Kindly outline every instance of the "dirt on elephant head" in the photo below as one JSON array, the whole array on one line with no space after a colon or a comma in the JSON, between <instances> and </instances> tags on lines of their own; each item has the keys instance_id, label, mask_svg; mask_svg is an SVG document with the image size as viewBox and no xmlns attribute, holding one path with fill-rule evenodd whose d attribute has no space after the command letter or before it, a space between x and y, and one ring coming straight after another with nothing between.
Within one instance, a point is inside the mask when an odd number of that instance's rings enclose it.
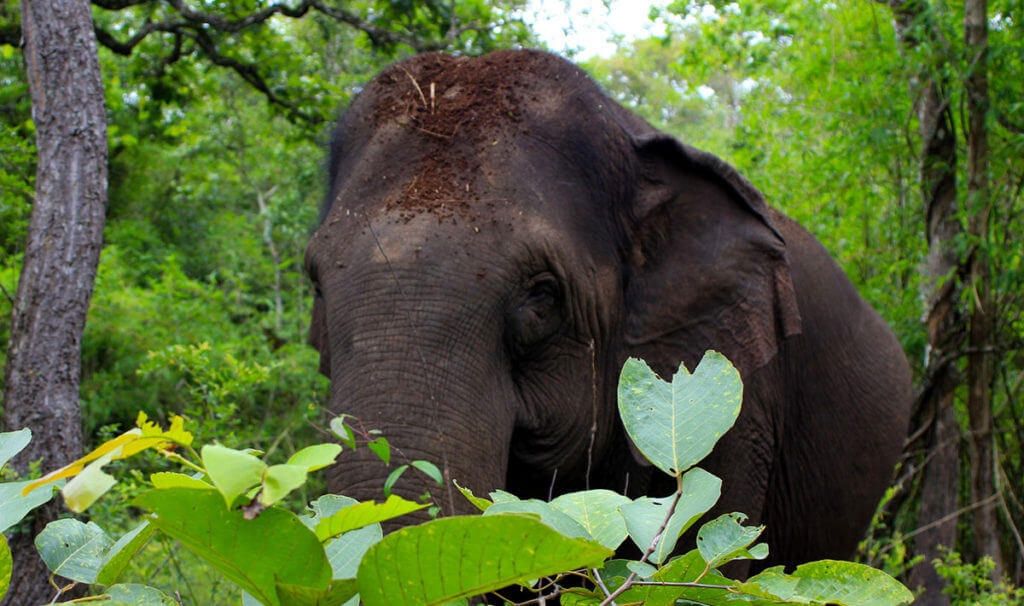
<instances>
[{"instance_id":1,"label":"dirt on elephant head","mask_svg":"<svg viewBox=\"0 0 1024 606\"><path fill-rule=\"evenodd\" d=\"M481 198L475 187L483 153L519 128L523 117L523 104L535 78L551 71L552 63L564 61L543 52L505 51L478 58L454 57L442 54L421 55L395 65L380 74L371 85L375 97L371 118L375 124L394 121L429 141L427 148L399 199L389 201L386 208L406 220L424 212L433 212L440 220L472 217L472 205Z\"/></svg>"}]
</instances>

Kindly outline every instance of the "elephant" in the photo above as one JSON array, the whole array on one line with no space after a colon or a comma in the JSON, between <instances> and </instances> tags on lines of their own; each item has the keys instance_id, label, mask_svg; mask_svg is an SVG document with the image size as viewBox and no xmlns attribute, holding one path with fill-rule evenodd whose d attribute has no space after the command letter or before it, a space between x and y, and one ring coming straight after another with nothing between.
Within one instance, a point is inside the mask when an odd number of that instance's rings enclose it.
<instances>
[{"instance_id":1,"label":"elephant","mask_svg":"<svg viewBox=\"0 0 1024 606\"><path fill-rule=\"evenodd\" d=\"M411 499L430 491L444 515L471 513L474 507L453 488L453 480L481 495L497 488L540 499L587 488L660 496L673 492L676 481L653 468L633 447L617 415L616 391L620 369L628 356L643 358L660 377L670 377L682 362L691 370L706 350L718 350L734 363L745 385L741 413L701 466L724 480L717 512L744 512L750 524L762 524L772 554L752 568L852 556L890 480L907 431L911 394L910 370L900 344L883 319L860 295L825 248L797 223L767 204L761 192L725 161L659 131L606 95L582 69L555 55L535 50L506 50L475 58L426 53L398 62L377 75L340 115L330 143L327 195L304 261L315 293L308 341L320 354L320 371L330 379L328 409L384 433L398 460L433 460L443 473L442 489L418 473L403 474L394 491ZM365 447L345 452L328 472L328 489L363 500L380 497L389 468Z\"/></svg>"}]
</instances>

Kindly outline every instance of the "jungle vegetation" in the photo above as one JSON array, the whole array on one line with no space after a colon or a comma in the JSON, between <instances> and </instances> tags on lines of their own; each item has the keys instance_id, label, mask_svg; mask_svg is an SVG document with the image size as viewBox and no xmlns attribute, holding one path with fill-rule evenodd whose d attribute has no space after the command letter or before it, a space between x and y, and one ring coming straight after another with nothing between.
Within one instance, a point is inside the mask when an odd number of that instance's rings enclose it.
<instances>
[{"instance_id":1,"label":"jungle vegetation","mask_svg":"<svg viewBox=\"0 0 1024 606\"><path fill-rule=\"evenodd\" d=\"M623 42L611 57L577 58L608 92L657 126L730 161L780 208L816 234L897 333L916 373L915 415L902 464L858 557L936 595L945 586L953 603L1000 602L1001 581L1024 582L1024 401L1024 304L1024 216L1024 5L1018 0L947 2L940 0L772 0L754 3L676 1L650 15L664 26L649 38ZM305 339L312 293L302 270L303 251L324 189L324 149L330 120L374 73L399 57L434 48L475 55L507 46L541 46L513 0L448 3L428 0L169 2L94 0L92 7L106 119L108 184L101 254L80 348L80 449L88 449L132 426L139 410L165 423L171 414L187 414L197 436L287 456L327 435L321 409L327 384ZM20 10L11 3L0 6L0 348L0 363L8 365L33 207L41 177ZM166 587L187 584L195 594L210 594L212 581L170 541L153 546L147 572ZM91 512L104 528L129 528L134 514L119 501ZM5 374L4 423L11 424L13 386ZM28 456L16 461L17 474L37 473ZM142 491L142 475L117 491Z\"/></svg>"}]
</instances>

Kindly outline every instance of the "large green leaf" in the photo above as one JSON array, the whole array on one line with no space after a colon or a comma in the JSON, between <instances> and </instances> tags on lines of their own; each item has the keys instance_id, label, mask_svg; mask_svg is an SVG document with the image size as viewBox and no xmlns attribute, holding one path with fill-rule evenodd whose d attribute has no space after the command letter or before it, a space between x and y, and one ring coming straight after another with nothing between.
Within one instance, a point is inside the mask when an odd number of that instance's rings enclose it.
<instances>
[{"instance_id":1,"label":"large green leaf","mask_svg":"<svg viewBox=\"0 0 1024 606\"><path fill-rule=\"evenodd\" d=\"M638 449L656 466L671 475L678 476L709 454L714 445L733 424L738 416L742 399L742 384L738 372L725 357L709 350L691 375L682 363L670 382L663 381L642 360L631 358L625 363L620 378L618 390L619 411L626 429Z\"/></svg>"},{"instance_id":2,"label":"large green leaf","mask_svg":"<svg viewBox=\"0 0 1024 606\"><path fill-rule=\"evenodd\" d=\"M741 525L747 516L740 513L729 513L721 516L703 525L698 532L697 541L698 550L709 567L716 568L727 562L737 559L764 559L768 554L768 546L763 543L750 548L750 544L764 531L764 526L748 527Z\"/></svg>"},{"instance_id":3,"label":"large green leaf","mask_svg":"<svg viewBox=\"0 0 1024 606\"><path fill-rule=\"evenodd\" d=\"M34 490L27 495L22 496L23 489L32 483L32 479L27 481L12 482L0 484L0 533L4 532L22 520L32 510L48 502L53 496L54 492L52 488L46 487Z\"/></svg>"},{"instance_id":4,"label":"large green leaf","mask_svg":"<svg viewBox=\"0 0 1024 606\"><path fill-rule=\"evenodd\" d=\"M495 504L482 514L486 516L513 513L532 514L538 516L542 522L566 536L593 540L594 538L583 526L571 517L554 507L549 503L535 499L516 501Z\"/></svg>"},{"instance_id":5,"label":"large green leaf","mask_svg":"<svg viewBox=\"0 0 1024 606\"><path fill-rule=\"evenodd\" d=\"M714 587L733 586L737 583L724 577L716 571L708 569L704 560L697 550L693 550L675 559L652 575L647 581L666 583L690 583L699 582L707 587L683 587L663 585L634 586L621 594L617 601L621 604L630 603L642 603L646 606L674 606L679 599L690 600L681 603L712 604L726 604L737 595L727 589ZM740 600L737 604L747 604Z\"/></svg>"},{"instance_id":6,"label":"large green leaf","mask_svg":"<svg viewBox=\"0 0 1024 606\"><path fill-rule=\"evenodd\" d=\"M568 538L532 517L512 514L502 515L443 518L397 531L370 548L360 565L357 577L362 600L368 606L444 604L449 601L494 590L512 584L582 567L596 566L613 552L593 541Z\"/></svg>"},{"instance_id":7,"label":"large green leaf","mask_svg":"<svg viewBox=\"0 0 1024 606\"><path fill-rule=\"evenodd\" d=\"M609 490L589 490L564 494L551 501L550 506L564 513L581 525L594 540L611 549L617 549L627 535L625 521L618 507L630 502L629 498Z\"/></svg>"},{"instance_id":8,"label":"large green leaf","mask_svg":"<svg viewBox=\"0 0 1024 606\"><path fill-rule=\"evenodd\" d=\"M149 520L162 531L179 542L264 604L275 606L279 604L276 587L279 583L320 590L327 589L331 576L330 566L318 539L294 514L276 507L263 510L254 520L245 520L242 511L225 509L221 495L214 491L179 488L151 490L138 496L132 503L157 514Z\"/></svg>"},{"instance_id":9,"label":"large green leaf","mask_svg":"<svg viewBox=\"0 0 1024 606\"><path fill-rule=\"evenodd\" d=\"M341 509L332 516L320 519L315 526L316 535L319 540L323 541L331 537L360 527L398 517L428 507L428 504L418 504L404 499L395 495L390 495L384 503L363 502Z\"/></svg>"},{"instance_id":10,"label":"large green leaf","mask_svg":"<svg viewBox=\"0 0 1024 606\"><path fill-rule=\"evenodd\" d=\"M717 502L720 495L721 480L700 468L692 468L682 478L682 494L664 531L649 559L658 564L663 562L671 555L680 535L684 532ZM642 497L630 503L623 504L619 509L625 519L625 524L630 537L642 552L650 546L666 516L674 495L661 498Z\"/></svg>"},{"instance_id":11,"label":"large green leaf","mask_svg":"<svg viewBox=\"0 0 1024 606\"><path fill-rule=\"evenodd\" d=\"M798 603L836 604L842 606L896 606L913 602L913 594L905 587L886 573L861 564L840 561L824 560L801 565L790 575L784 574L781 567L771 568L749 579L740 589L764 597L773 597Z\"/></svg>"},{"instance_id":12,"label":"large green leaf","mask_svg":"<svg viewBox=\"0 0 1024 606\"><path fill-rule=\"evenodd\" d=\"M8 590L12 571L12 555L5 536L0 533L0 601L2 601Z\"/></svg>"},{"instance_id":13,"label":"large green leaf","mask_svg":"<svg viewBox=\"0 0 1024 606\"><path fill-rule=\"evenodd\" d=\"M85 523L68 517L49 523L35 539L35 545L41 557L53 573L59 576L82 583L93 583L103 563L104 556L113 543L101 528L93 522Z\"/></svg>"},{"instance_id":14,"label":"large green leaf","mask_svg":"<svg viewBox=\"0 0 1024 606\"><path fill-rule=\"evenodd\" d=\"M103 585L113 585L127 568L133 558L146 544L157 529L147 521L143 521L140 525L120 538L104 555L103 562L96 578L97 583Z\"/></svg>"},{"instance_id":15,"label":"large green leaf","mask_svg":"<svg viewBox=\"0 0 1024 606\"><path fill-rule=\"evenodd\" d=\"M31 440L31 432L29 428L24 428L17 431L0 433L0 470L14 456L20 452L28 445Z\"/></svg>"},{"instance_id":16,"label":"large green leaf","mask_svg":"<svg viewBox=\"0 0 1024 606\"><path fill-rule=\"evenodd\" d=\"M229 507L233 504L236 498L245 493L254 486L261 483L266 464L256 457L245 452L217 445L205 445L200 452L203 464L212 482L220 492Z\"/></svg>"}]
</instances>

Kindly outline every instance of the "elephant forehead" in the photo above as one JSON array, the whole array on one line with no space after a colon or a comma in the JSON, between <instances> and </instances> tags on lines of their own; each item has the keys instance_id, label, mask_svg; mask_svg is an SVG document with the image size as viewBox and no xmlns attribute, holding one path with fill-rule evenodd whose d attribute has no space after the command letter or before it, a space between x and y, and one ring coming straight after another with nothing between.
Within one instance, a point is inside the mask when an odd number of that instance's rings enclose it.
<instances>
[{"instance_id":1,"label":"elephant forehead","mask_svg":"<svg viewBox=\"0 0 1024 606\"><path fill-rule=\"evenodd\" d=\"M480 211L477 215L443 220L432 214L419 214L385 213L372 220L365 231L370 238L363 243L364 254L370 263L411 266L422 263L442 263L449 266L460 265L460 260L485 263L499 259L504 263L514 263L517 258L540 248L546 248L566 238L549 217L520 208L508 207L500 208L492 207Z\"/></svg>"}]
</instances>

